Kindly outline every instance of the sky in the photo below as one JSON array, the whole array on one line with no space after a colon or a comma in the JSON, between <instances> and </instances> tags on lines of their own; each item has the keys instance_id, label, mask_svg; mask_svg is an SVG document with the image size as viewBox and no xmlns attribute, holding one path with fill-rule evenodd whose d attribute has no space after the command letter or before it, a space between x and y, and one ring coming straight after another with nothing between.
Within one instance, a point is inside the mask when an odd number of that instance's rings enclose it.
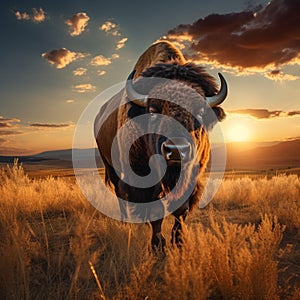
<instances>
[{"instance_id":1,"label":"sky","mask_svg":"<svg viewBox=\"0 0 300 300\"><path fill-rule=\"evenodd\" d=\"M223 106L228 116L222 126L226 142L241 141L263 142L268 141L280 141L300 138L300 20L299 16L300 2L296 0L237 0L227 1L217 0L203 1L195 0L164 2L156 0L148 1L98 1L92 0L2 1L0 5L2 42L0 59L1 65L0 96L0 155L25 155L50 150L71 148L76 123L85 108L97 95L113 85L126 80L139 56L154 42L162 38L169 40L179 47L188 59L205 67L209 73L216 77L218 72L222 72L229 84L229 94Z\"/></svg>"}]
</instances>

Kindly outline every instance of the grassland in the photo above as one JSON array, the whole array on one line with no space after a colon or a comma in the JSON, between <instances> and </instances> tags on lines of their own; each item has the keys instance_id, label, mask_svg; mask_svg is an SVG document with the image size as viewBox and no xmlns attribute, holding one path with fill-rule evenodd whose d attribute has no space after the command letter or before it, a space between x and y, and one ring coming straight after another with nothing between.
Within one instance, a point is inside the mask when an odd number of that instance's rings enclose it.
<instances>
[{"instance_id":1,"label":"grassland","mask_svg":"<svg viewBox=\"0 0 300 300\"><path fill-rule=\"evenodd\" d=\"M204 209L193 212L189 217L183 231L184 246L179 249L168 244L165 255L159 253L155 255L149 250L150 228L147 224L125 224L105 217L87 202L72 178L49 177L43 178L30 178L18 164L13 166L2 168L0 174L0 292L2 299L267 299L300 299L300 180L297 175L257 176L230 176L226 178L212 203ZM164 235L169 236L173 220L171 216L164 221Z\"/></svg>"}]
</instances>

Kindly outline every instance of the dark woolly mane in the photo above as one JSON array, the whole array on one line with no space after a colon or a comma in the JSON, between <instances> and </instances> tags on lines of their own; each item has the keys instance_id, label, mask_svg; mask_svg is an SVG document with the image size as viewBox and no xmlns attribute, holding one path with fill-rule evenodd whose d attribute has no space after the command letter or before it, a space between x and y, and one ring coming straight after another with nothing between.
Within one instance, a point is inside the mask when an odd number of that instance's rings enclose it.
<instances>
[{"instance_id":1,"label":"dark woolly mane","mask_svg":"<svg viewBox=\"0 0 300 300\"><path fill-rule=\"evenodd\" d=\"M214 78L207 73L203 67L195 65L194 63L188 63L181 65L175 64L177 63L171 64L165 64L162 63L152 66L142 73L142 77L157 77L178 80L186 83L193 88L201 93L202 90L206 96L210 96L214 95L217 91L217 86Z\"/></svg>"}]
</instances>

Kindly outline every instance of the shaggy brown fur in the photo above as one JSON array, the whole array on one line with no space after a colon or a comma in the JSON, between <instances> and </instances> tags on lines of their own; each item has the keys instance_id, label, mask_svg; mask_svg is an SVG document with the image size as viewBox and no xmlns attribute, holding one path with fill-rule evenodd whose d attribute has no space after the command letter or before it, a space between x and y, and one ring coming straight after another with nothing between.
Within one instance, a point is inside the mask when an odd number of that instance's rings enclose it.
<instances>
[{"instance_id":1,"label":"shaggy brown fur","mask_svg":"<svg viewBox=\"0 0 300 300\"><path fill-rule=\"evenodd\" d=\"M215 113L220 120L225 116L223 111L220 107L214 108L214 112L210 109L206 109L205 97L213 95L217 92L217 87L213 78L200 67L192 63L187 63L180 51L169 42L163 41L152 45L142 54L135 66L137 80L134 87L144 94L149 94L147 107L140 107L133 103L129 102L119 107L101 123L101 117L105 115L106 108L126 98L124 90L120 92L102 107L95 121L95 134L98 147L105 166L106 181L114 186L115 194L125 200L136 203L151 202L167 194L176 184L181 170L176 167L168 167L166 173L161 182L150 188L138 188L125 184L117 175L112 165L111 156L111 150L112 142L118 131L130 119L149 112L149 106L154 105L160 114L166 115L181 123L189 133L196 146L190 161L184 165L186 177L184 184L180 190L176 191L176 197L180 198L185 192L190 184L196 185L193 192L184 204L173 213L176 219L173 229L172 242L180 243L181 217L184 221L188 211L197 206L201 197L203 190L200 180L200 175L204 170L209 159L210 146L206 130L215 122ZM121 165L126 161L123 149L126 145L130 151L130 165L134 172L140 176L146 176L150 171L148 163L151 156L159 152L157 146L161 136L150 134L141 137L130 146L127 132L119 136L118 155ZM152 242L153 247L164 246L165 240L161 233L162 219L151 223L153 231ZM156 77L172 79L166 83L156 85L149 88L144 82L143 77ZM139 133L139 125L131 122L129 134L134 135ZM194 117L200 109L204 112L202 125ZM172 131L168 122L162 122L157 126ZM195 174L196 165L200 167L199 172ZM178 103L183 103L186 109L182 108ZM164 95L164 101L160 99L159 95ZM126 166L122 165L122 170L126 170Z\"/></svg>"},{"instance_id":2,"label":"shaggy brown fur","mask_svg":"<svg viewBox=\"0 0 300 300\"><path fill-rule=\"evenodd\" d=\"M183 64L187 62L181 52L172 44L166 41L160 41L155 43L148 48L140 57L137 62L134 68L136 71L134 79L140 76L144 71L150 67L160 63L172 63Z\"/></svg>"}]
</instances>

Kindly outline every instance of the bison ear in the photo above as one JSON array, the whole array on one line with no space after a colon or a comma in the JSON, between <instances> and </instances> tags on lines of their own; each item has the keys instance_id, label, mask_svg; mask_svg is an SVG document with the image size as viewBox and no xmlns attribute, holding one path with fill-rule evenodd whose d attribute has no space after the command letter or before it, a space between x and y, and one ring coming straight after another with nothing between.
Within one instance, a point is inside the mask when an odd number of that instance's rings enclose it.
<instances>
[{"instance_id":1,"label":"bison ear","mask_svg":"<svg viewBox=\"0 0 300 300\"><path fill-rule=\"evenodd\" d=\"M128 116L131 120L132 119L136 117L146 113L146 108L144 107L139 106L133 103L129 103L132 105L131 106L128 111Z\"/></svg>"},{"instance_id":2,"label":"bison ear","mask_svg":"<svg viewBox=\"0 0 300 300\"><path fill-rule=\"evenodd\" d=\"M209 110L205 116L204 121L205 127L208 129L206 130L211 130L218 121L220 122L224 120L226 116L225 112L224 111L221 107L215 107L211 109L209 109Z\"/></svg>"},{"instance_id":3,"label":"bison ear","mask_svg":"<svg viewBox=\"0 0 300 300\"><path fill-rule=\"evenodd\" d=\"M214 111L214 112L219 122L220 120L220 122L223 121L225 119L226 115L224 111L221 107L215 107L211 109Z\"/></svg>"}]
</instances>

